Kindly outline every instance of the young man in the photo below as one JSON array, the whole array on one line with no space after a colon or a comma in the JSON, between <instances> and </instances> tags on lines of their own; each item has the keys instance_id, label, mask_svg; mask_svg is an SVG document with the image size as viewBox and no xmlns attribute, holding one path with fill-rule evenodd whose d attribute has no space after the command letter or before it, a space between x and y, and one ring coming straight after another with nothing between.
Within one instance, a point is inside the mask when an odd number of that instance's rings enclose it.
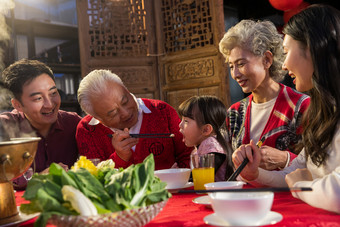
<instances>
[{"instance_id":1,"label":"young man","mask_svg":"<svg viewBox=\"0 0 340 227\"><path fill-rule=\"evenodd\" d=\"M89 114L79 124L77 130L77 138L79 153L90 158L99 158L103 160L110 158L115 162L116 166L125 168L132 164L141 163L150 153L154 153L155 163L155 169L163 169L170 168L174 165L181 167L189 167L189 161L192 148L187 148L182 140L182 136L179 130L180 119L176 111L169 105L163 101L141 98L137 98L128 91L119 77L108 70L94 70L81 81L78 92L78 100L83 110ZM169 133L174 134L174 137L164 138L132 138L129 133L139 134L140 133Z\"/></svg>"},{"instance_id":2,"label":"young man","mask_svg":"<svg viewBox=\"0 0 340 227\"><path fill-rule=\"evenodd\" d=\"M35 158L35 172L47 172L50 164L54 162L58 163L67 170L78 159L78 151L75 137L76 127L81 118L78 114L71 112L66 112L59 109L61 102L60 96L57 89L54 76L52 70L45 64L35 60L30 60L25 59L15 62L3 71L2 76L3 82L6 88L12 92L14 97L10 100L14 109L10 112L5 112L0 114L0 120L3 128L6 139L31 135L41 137Z\"/></svg>"}]
</instances>

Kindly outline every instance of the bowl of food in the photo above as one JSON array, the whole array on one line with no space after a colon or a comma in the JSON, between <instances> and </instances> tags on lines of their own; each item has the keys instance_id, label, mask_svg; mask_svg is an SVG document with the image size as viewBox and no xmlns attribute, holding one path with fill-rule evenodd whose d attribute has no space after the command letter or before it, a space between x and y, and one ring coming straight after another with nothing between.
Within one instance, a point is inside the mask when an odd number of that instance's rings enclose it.
<instances>
[{"instance_id":1,"label":"bowl of food","mask_svg":"<svg viewBox=\"0 0 340 227\"><path fill-rule=\"evenodd\" d=\"M218 217L231 225L237 225L235 226L244 225L256 225L260 223L266 216L270 212L272 205L274 196L274 192L214 192L209 194L210 199L212 207L215 213Z\"/></svg>"},{"instance_id":2,"label":"bowl of food","mask_svg":"<svg viewBox=\"0 0 340 227\"><path fill-rule=\"evenodd\" d=\"M218 181L220 182L215 182L204 184L206 190L212 190L217 189L215 190L226 189L235 189L242 188L245 183L246 182L238 181Z\"/></svg>"},{"instance_id":3,"label":"bowl of food","mask_svg":"<svg viewBox=\"0 0 340 227\"><path fill-rule=\"evenodd\" d=\"M185 187L185 186L188 182L190 176L191 170L192 169L186 168L171 168L173 169L169 169L157 170L154 172L155 177L156 176L162 181L167 183L166 189L176 189Z\"/></svg>"}]
</instances>

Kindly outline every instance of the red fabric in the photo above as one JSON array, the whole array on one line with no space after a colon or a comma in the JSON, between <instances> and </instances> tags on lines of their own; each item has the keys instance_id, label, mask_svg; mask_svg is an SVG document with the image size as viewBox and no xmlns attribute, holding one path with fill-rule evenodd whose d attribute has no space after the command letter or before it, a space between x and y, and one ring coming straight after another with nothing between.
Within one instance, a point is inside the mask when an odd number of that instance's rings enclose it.
<instances>
[{"instance_id":1,"label":"red fabric","mask_svg":"<svg viewBox=\"0 0 340 227\"><path fill-rule=\"evenodd\" d=\"M159 100L146 99L142 99L145 105L150 109L151 113L143 113L143 119L140 131L140 133L172 133L176 136L172 138L158 138L154 139L148 138L140 138L135 150L129 162L125 162L117 156L112 145L111 140L107 135L113 133L110 129L101 124L95 125L88 125L92 118L91 116L87 116L79 123L76 136L80 155L84 155L88 158L99 158L102 160L112 158L117 168L121 167L125 168L132 164L141 163L150 153L154 153L155 165L155 169L162 169L171 168L174 163L177 162L178 166L189 168L189 158L193 148L187 148L182 141L182 135L179 131L179 127L180 119L177 113L171 106L164 102Z\"/></svg>"},{"instance_id":2,"label":"red fabric","mask_svg":"<svg viewBox=\"0 0 340 227\"><path fill-rule=\"evenodd\" d=\"M283 15L284 23L286 24L289 20L291 17L300 12L309 6L310 4L307 2L302 1L302 3L298 6L297 7L290 10L285 11Z\"/></svg>"},{"instance_id":3,"label":"red fabric","mask_svg":"<svg viewBox=\"0 0 340 227\"><path fill-rule=\"evenodd\" d=\"M269 0L270 4L276 9L284 11L293 9L300 5L303 0Z\"/></svg>"},{"instance_id":4,"label":"red fabric","mask_svg":"<svg viewBox=\"0 0 340 227\"><path fill-rule=\"evenodd\" d=\"M272 227L281 226L318 227L335 227L340 226L340 215L327 211L313 207L305 203L298 199L292 197L289 192L280 192L275 194L272 210L283 215L282 221L274 225L267 225ZM204 223L203 218L208 215L213 213L213 210L203 205L195 204L191 201L196 197L203 196L198 194L173 194L162 211L148 224L144 227L174 227L185 226L189 227L194 226L209 226ZM17 192L16 196L17 206L26 201L22 197L23 192ZM35 218L22 224L19 226L31 227L33 225ZM47 225L47 227L53 227L53 225Z\"/></svg>"}]
</instances>

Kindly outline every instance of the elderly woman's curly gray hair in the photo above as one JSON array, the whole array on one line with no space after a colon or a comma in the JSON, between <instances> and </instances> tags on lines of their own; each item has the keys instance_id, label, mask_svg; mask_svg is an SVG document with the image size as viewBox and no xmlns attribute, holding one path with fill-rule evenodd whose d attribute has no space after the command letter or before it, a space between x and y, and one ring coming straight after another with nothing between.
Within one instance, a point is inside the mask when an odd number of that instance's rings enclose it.
<instances>
[{"instance_id":1,"label":"elderly woman's curly gray hair","mask_svg":"<svg viewBox=\"0 0 340 227\"><path fill-rule=\"evenodd\" d=\"M266 51L270 51L273 56L273 62L269 70L271 78L278 82L283 79L286 72L282 70L282 66L284 59L282 43L283 39L282 38L283 35L279 34L275 26L272 22L268 21L263 21L243 20L228 30L227 32L221 40L219 44L219 49L228 63L231 50L236 47L239 47L245 50L247 50L258 56L263 56Z\"/></svg>"}]
</instances>

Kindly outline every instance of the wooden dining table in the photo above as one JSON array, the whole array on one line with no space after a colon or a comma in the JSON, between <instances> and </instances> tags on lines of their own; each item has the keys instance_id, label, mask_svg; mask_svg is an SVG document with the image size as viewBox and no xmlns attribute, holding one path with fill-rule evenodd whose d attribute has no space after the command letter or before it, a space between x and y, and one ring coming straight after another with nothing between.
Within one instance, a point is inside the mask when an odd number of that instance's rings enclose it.
<instances>
[{"instance_id":1,"label":"wooden dining table","mask_svg":"<svg viewBox=\"0 0 340 227\"><path fill-rule=\"evenodd\" d=\"M340 215L335 213L316 208L309 205L300 200L293 197L290 192L275 192L273 204L271 210L282 215L282 220L275 224L270 224L265 226L284 226L291 227L289 226L328 227L333 227L340 226ZM204 195L193 193L173 193L171 197L161 212L150 222L145 227L177 227L181 226L185 227L198 226L211 226L204 222L204 217L205 217L214 213L211 207L206 205L193 203L193 200L198 197ZM23 191L15 192L17 205L28 202L22 198ZM18 225L21 226L30 227L34 225L35 218L31 219ZM53 225L48 224L47 227L53 227Z\"/></svg>"}]
</instances>

